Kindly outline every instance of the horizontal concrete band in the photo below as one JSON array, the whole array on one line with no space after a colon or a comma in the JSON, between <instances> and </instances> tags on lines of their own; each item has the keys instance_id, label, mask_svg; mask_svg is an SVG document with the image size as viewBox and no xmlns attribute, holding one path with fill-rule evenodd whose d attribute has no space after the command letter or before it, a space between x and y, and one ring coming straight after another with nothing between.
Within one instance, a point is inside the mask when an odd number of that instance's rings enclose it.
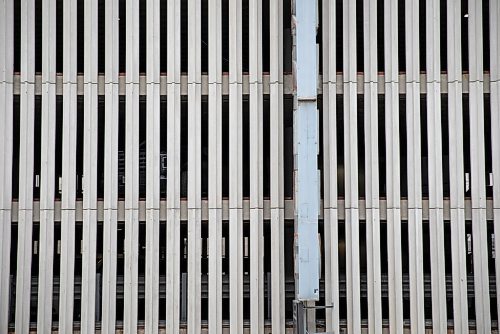
<instances>
[{"instance_id":1,"label":"horizontal concrete band","mask_svg":"<svg viewBox=\"0 0 500 334\"><path fill-rule=\"evenodd\" d=\"M290 220L294 220L294 201L290 199L285 201L285 219ZM75 216L76 221L83 221L83 201L76 201ZM125 201L119 200L117 208L117 220L125 220ZM180 220L188 220L188 206L186 200L181 200L180 213ZM404 221L408 220L408 213L409 209L407 200L401 200L401 220ZM422 200L422 218L424 222L429 220L429 200ZM345 201L340 199L337 203L338 219L342 220L345 219ZM139 221L146 221L146 202L142 199L139 203ZM451 219L450 201L445 199L443 210L443 219L446 221ZM487 220L493 220L494 211L493 208L493 200L486 201L486 216ZM222 220L229 220L229 200L222 200ZM243 220L250 220L250 200L243 200ZM380 200L380 220L387 220L387 200ZM271 219L271 209L269 200L264 200L263 212L265 221ZM472 220L472 204L471 200L465 200L465 220ZM104 220L104 201L97 201L97 220L101 221ZM161 200L159 210L161 220L167 220L167 205L165 200ZM359 219L362 220L366 219L366 204L365 200L359 200ZM36 201L33 204L33 221L37 222L40 218L40 202ZM61 202L56 201L54 208L54 221L61 221ZM208 220L209 213L208 200L202 200L202 220ZM18 222L18 202L12 202L12 222ZM323 202L321 202L320 215L319 219L323 219Z\"/></svg>"},{"instance_id":2,"label":"horizontal concrete band","mask_svg":"<svg viewBox=\"0 0 500 334\"><path fill-rule=\"evenodd\" d=\"M188 86L191 85L201 84L201 95L209 95L209 84L208 75L202 75L200 83L190 83L188 80L188 74L183 74L180 79L181 95L188 95ZM146 95L147 85L160 84L160 95L167 95L167 89L168 81L166 75L161 75L159 83L153 83L148 81L146 75L139 75L139 95ZM293 78L291 74L286 74L283 76L284 94L293 94ZM63 95L63 85L74 84L70 82L65 82L62 75L56 76L56 95ZM125 75L120 75L117 83L119 87L119 95L126 95L126 85L131 84L137 84L137 82L127 84ZM99 75L97 82L99 95L105 95L105 85L113 84L105 81L105 75ZM364 74L358 74L356 80L357 94L364 94L364 89L365 79ZM385 94L385 86L386 80L385 75L379 74L377 80L377 90L378 94ZM262 75L263 85L263 94L269 95L271 86L270 75L266 74ZM242 91L245 95L250 94L250 76L245 74L242 77ZM337 74L336 81L336 94L344 94L344 86L343 88L344 76L341 74ZM222 75L222 95L229 95L229 75L226 73ZM83 95L85 82L84 75L77 75L77 95ZM399 80L398 82L400 94L406 94L406 74L399 74ZM419 81L420 91L423 95L427 93L427 75L422 73ZM21 74L14 74L13 89L14 94L20 94ZM42 92L42 75L35 75L35 94L39 96ZM441 80L440 84L442 93L448 93L448 74L441 74ZM463 74L462 79L462 93L469 93L469 74ZM489 93L491 84L489 73L484 73L484 93ZM328 84L328 82L323 82L322 76L318 75L318 94L322 94L323 84Z\"/></svg>"}]
</instances>

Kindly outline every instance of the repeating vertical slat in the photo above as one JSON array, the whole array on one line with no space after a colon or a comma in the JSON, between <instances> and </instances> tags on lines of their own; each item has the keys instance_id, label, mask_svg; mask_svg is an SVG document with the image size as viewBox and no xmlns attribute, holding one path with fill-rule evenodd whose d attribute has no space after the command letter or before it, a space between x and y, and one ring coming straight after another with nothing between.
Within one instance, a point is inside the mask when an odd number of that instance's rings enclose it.
<instances>
[{"instance_id":1,"label":"repeating vertical slat","mask_svg":"<svg viewBox=\"0 0 500 334\"><path fill-rule=\"evenodd\" d=\"M250 112L249 118L250 150L250 325L251 333L264 333L264 247L263 240L264 236L263 229L263 106L262 83L262 0L249 0L249 74L250 94L249 98Z\"/></svg>"},{"instance_id":2,"label":"repeating vertical slat","mask_svg":"<svg viewBox=\"0 0 500 334\"><path fill-rule=\"evenodd\" d=\"M145 299L145 332L149 334L158 333L159 315L159 241L160 235L159 220L160 198L160 109L160 6L160 0L151 0L146 3L146 78L147 82L146 95L146 123L146 256Z\"/></svg>"},{"instance_id":3,"label":"repeating vertical slat","mask_svg":"<svg viewBox=\"0 0 500 334\"><path fill-rule=\"evenodd\" d=\"M159 255L160 251L159 240L160 236L159 219L159 210L151 208L151 209L146 210L146 267L145 318L145 333L158 333L159 315L158 311L159 307Z\"/></svg>"},{"instance_id":4,"label":"repeating vertical slat","mask_svg":"<svg viewBox=\"0 0 500 334\"><path fill-rule=\"evenodd\" d=\"M34 100L35 60L34 56L35 36L35 10L34 1L24 0L21 4L21 28L20 63L21 67L20 102L19 161L19 187L18 210L18 236L16 290L15 333L25 333L29 331L31 278L32 241L33 219L33 175L34 161L33 157L34 137Z\"/></svg>"},{"instance_id":5,"label":"repeating vertical slat","mask_svg":"<svg viewBox=\"0 0 500 334\"><path fill-rule=\"evenodd\" d=\"M42 104L41 129L41 158L40 207L39 267L38 280L37 327L38 331L50 332L52 325L53 258L54 240L54 214L55 140L56 118L55 88L56 74L56 0L43 0L42 5Z\"/></svg>"},{"instance_id":6,"label":"repeating vertical slat","mask_svg":"<svg viewBox=\"0 0 500 334\"><path fill-rule=\"evenodd\" d=\"M126 91L125 136L125 243L124 248L125 252L124 291L124 333L133 333L137 332L138 273L139 223L138 219L139 193L139 0L126 0L126 79L125 87Z\"/></svg>"},{"instance_id":7,"label":"repeating vertical slat","mask_svg":"<svg viewBox=\"0 0 500 334\"><path fill-rule=\"evenodd\" d=\"M490 51L483 50L483 2L469 1L469 40L470 78L468 88L463 87L461 61L461 4L456 0L447 0L447 85L441 86L439 0L426 0L427 73L425 87L428 101L429 169L430 190L429 211L431 246L433 320L434 332L445 332L447 325L444 244L443 172L441 138L441 87L447 88L449 108L451 256L452 260L454 331L468 330L466 268L462 90L470 91L471 174L476 320L478 333L491 331L486 215L484 93L487 86L491 93L492 165L495 180L500 173L499 133L500 121L499 4L490 0ZM33 207L34 99L36 86L42 98L40 229L40 262L38 288L38 330L49 332L52 318L52 283L54 195L55 131L55 0L43 0L42 29L42 75L39 87L34 84L35 9L32 1L21 2L20 165L19 169L18 262L16 297L16 332L29 330ZM243 89L242 62L242 1L230 2L230 70L228 90L230 98L230 217L231 331L243 331L242 223L244 214L242 196L242 92L250 92L250 233L251 261L250 324L252 332L263 332L263 270L262 127L262 99L266 86L262 80L261 0L249 1L249 53L250 67L248 91ZM346 225L348 304L348 330L355 332L361 329L358 232L357 99L355 3L344 0L344 71L342 87L337 87L335 68L335 3L323 1L323 103L325 262L325 304L338 306L338 236L337 225L336 96L338 88L344 95L346 171ZM408 209L411 325L414 332L424 331L421 166L419 23L418 3L406 0L406 101L408 156ZM76 2L64 3L63 26L63 146L61 222L61 286L59 304L59 331L71 331L73 325L74 245L76 205L76 91ZM85 1L84 135L82 317L81 332L93 332L95 315L97 224L97 79L97 0ZM188 332L201 332L201 106L201 2L188 1L188 74L187 79L188 113ZM374 2L364 1L364 115L366 186L368 324L370 333L382 331L381 315L378 153L377 64L377 14ZM284 332L284 276L283 231L284 217L283 182L283 6L281 0L270 0L270 177L272 326L275 332ZM222 145L221 0L209 0L209 273L209 332L222 333L222 277L221 273L222 235ZM402 292L399 172L399 79L397 61L397 0L385 0L385 71L383 92L386 98L387 199L390 325L393 332L402 330ZM102 332L115 332L118 133L118 0L106 2L106 69L104 91L106 95L103 266L103 311ZM160 149L159 0L147 2L147 105L146 294L146 333L158 333L159 253L159 173ZM126 196L124 216L127 222L124 331L135 332L137 324L137 282L139 154L139 76L138 71L139 1L127 0L127 69L122 94L126 96ZM168 184L167 328L170 333L179 331L180 146L180 1L170 0L168 39ZM0 255L2 267L9 267L10 250L13 76L13 1L3 0L0 9L0 85L0 157L0 222ZM0 282L0 325L7 324L9 272L3 270ZM500 185L493 183L493 207L496 235L500 225ZM339 331L338 307L326 312L328 330ZM484 85L483 52L491 52L490 86Z\"/></svg>"},{"instance_id":8,"label":"repeating vertical slat","mask_svg":"<svg viewBox=\"0 0 500 334\"><path fill-rule=\"evenodd\" d=\"M407 168L408 190L408 239L409 261L410 301L410 319L412 331L416 333L424 333L425 329L424 289L423 266L423 238L422 215L422 185L421 132L420 107L420 65L419 22L420 17L419 8L419 3L415 1L405 0L405 20L406 96Z\"/></svg>"},{"instance_id":9,"label":"repeating vertical slat","mask_svg":"<svg viewBox=\"0 0 500 334\"><path fill-rule=\"evenodd\" d=\"M364 31L364 105L365 178L366 190L366 238L368 309L368 327L370 333L382 333L382 309L380 235L379 176L378 127L378 106L377 83L378 78L377 67L377 6L376 1L365 0L363 3Z\"/></svg>"},{"instance_id":10,"label":"repeating vertical slat","mask_svg":"<svg viewBox=\"0 0 500 334\"><path fill-rule=\"evenodd\" d=\"M500 129L500 23L498 19L500 16L500 2L491 0L489 4L490 15L489 19L490 29L490 63L491 107L492 160L493 182L494 232L496 237L500 235L500 180L500 152L500 132L496 129ZM497 297L500 289L500 257L495 257ZM500 238L495 237L495 249L500 249ZM497 310L500 310L500 298L497 298Z\"/></svg>"},{"instance_id":11,"label":"repeating vertical slat","mask_svg":"<svg viewBox=\"0 0 500 334\"><path fill-rule=\"evenodd\" d=\"M339 307L334 306L339 304L339 274L338 251L338 217L337 194L337 144L336 93L337 89L336 76L336 5L330 1L323 1L323 15L322 26L323 43L323 143L324 213L324 229L325 279L325 305L335 307L326 311L326 330L339 333Z\"/></svg>"},{"instance_id":12,"label":"repeating vertical slat","mask_svg":"<svg viewBox=\"0 0 500 334\"><path fill-rule=\"evenodd\" d=\"M283 0L270 0L270 44L269 48L270 52L270 135L270 177L271 243L271 279L272 309L271 313L273 333L283 333L285 329L285 308L284 263L284 196L283 133L283 91L284 87L283 76Z\"/></svg>"},{"instance_id":13,"label":"repeating vertical slat","mask_svg":"<svg viewBox=\"0 0 500 334\"><path fill-rule=\"evenodd\" d=\"M441 119L441 105L440 50L441 46L440 39L440 0L426 0L426 50L427 80L426 84L427 90L427 118L428 150L429 190L429 227L431 262L432 317L433 321L433 330L438 333L445 333L447 326L445 269L444 254L444 232L443 209L443 181Z\"/></svg>"},{"instance_id":14,"label":"repeating vertical slat","mask_svg":"<svg viewBox=\"0 0 500 334\"><path fill-rule=\"evenodd\" d=\"M469 72L470 78L469 85L470 117L469 121L470 127L471 186L473 241L474 281L477 332L491 332L490 300L489 291L488 258L488 241L486 215L485 152L484 121L484 108L483 83L484 79L483 66L483 12L482 1L468 1L469 17L468 21L469 61Z\"/></svg>"},{"instance_id":15,"label":"repeating vertical slat","mask_svg":"<svg viewBox=\"0 0 500 334\"><path fill-rule=\"evenodd\" d=\"M188 42L189 46L188 59L188 297L188 332L193 334L201 332L201 256L202 250L201 227L201 137L201 35L201 1L191 0L188 3Z\"/></svg>"},{"instance_id":16,"label":"repeating vertical slat","mask_svg":"<svg viewBox=\"0 0 500 334\"><path fill-rule=\"evenodd\" d=\"M452 264L453 298L453 307L454 331L459 332L464 332L468 330L467 272L466 263L466 234L465 230L464 169L464 157L462 89L462 48L461 23L462 19L461 10L461 1L453 0L447 0L447 32L448 96L449 144L450 195L451 222Z\"/></svg>"},{"instance_id":17,"label":"repeating vertical slat","mask_svg":"<svg viewBox=\"0 0 500 334\"><path fill-rule=\"evenodd\" d=\"M12 162L13 142L13 32L13 0L8 0L0 3L0 45L4 46L0 54L0 107L3 111L0 115L0 156L2 156L2 162L0 162L0 198L0 268L10 268L11 236ZM3 270L0 274L0 332L7 332L9 305L9 282L10 284L9 270Z\"/></svg>"},{"instance_id":18,"label":"repeating vertical slat","mask_svg":"<svg viewBox=\"0 0 500 334\"><path fill-rule=\"evenodd\" d=\"M63 333L69 332L73 329L74 287L75 241L75 226L76 170L77 126L77 5L74 1L63 5L63 107L62 152L62 183L61 206L61 246L60 269L59 318L59 330Z\"/></svg>"},{"instance_id":19,"label":"repeating vertical slat","mask_svg":"<svg viewBox=\"0 0 500 334\"><path fill-rule=\"evenodd\" d=\"M400 155L399 132L399 91L398 58L398 0L384 0L384 59L385 81L385 128L386 150L387 228L388 252L387 258L388 264L389 296L389 322L390 330L394 332L403 332L403 324L402 283L401 245L400 180Z\"/></svg>"},{"instance_id":20,"label":"repeating vertical slat","mask_svg":"<svg viewBox=\"0 0 500 334\"><path fill-rule=\"evenodd\" d=\"M167 7L167 43L169 50L167 57L167 105L168 109L167 120L167 222L167 284L166 289L167 313L166 317L167 323L167 333L177 333L179 329L179 316L180 262L180 148L180 60L180 18L181 14L180 10L181 4L179 0L169 0Z\"/></svg>"},{"instance_id":21,"label":"repeating vertical slat","mask_svg":"<svg viewBox=\"0 0 500 334\"><path fill-rule=\"evenodd\" d=\"M222 33L221 0L209 0L208 17L209 30L208 35L208 62L209 66L208 79L208 102L209 106L208 117L208 151L208 200L209 222L208 253L209 262L208 289L209 308L208 313L208 328L210 333L222 334L222 328L222 68L220 59L222 55Z\"/></svg>"},{"instance_id":22,"label":"repeating vertical slat","mask_svg":"<svg viewBox=\"0 0 500 334\"><path fill-rule=\"evenodd\" d=\"M347 300L347 327L349 332L361 332L360 299L360 279L359 256L359 233L358 168L357 119L357 88L356 65L356 2L343 0L343 67L344 73L343 77L344 95L344 150L345 192L345 222L346 266Z\"/></svg>"},{"instance_id":23,"label":"repeating vertical slat","mask_svg":"<svg viewBox=\"0 0 500 334\"><path fill-rule=\"evenodd\" d=\"M115 333L116 307L117 234L118 173L119 103L118 91L119 55L119 0L111 0L106 3L104 16L105 24L105 45L110 46L105 49L105 132L104 148L105 152L104 161L104 202L103 241L103 268L101 329L103 333Z\"/></svg>"},{"instance_id":24,"label":"repeating vertical slat","mask_svg":"<svg viewBox=\"0 0 500 334\"><path fill-rule=\"evenodd\" d=\"M242 0L229 1L229 254L230 318L230 332L235 333L241 333L243 329L243 234L242 185L242 112Z\"/></svg>"},{"instance_id":25,"label":"repeating vertical slat","mask_svg":"<svg viewBox=\"0 0 500 334\"><path fill-rule=\"evenodd\" d=\"M96 299L96 258L97 236L97 165L98 149L97 145L98 127L98 91L97 87L98 73L97 61L98 62L97 44L98 36L97 23L98 5L97 0L85 1L84 12L84 130L83 182L83 231L82 264L81 312L81 332L93 332L95 327Z\"/></svg>"}]
</instances>

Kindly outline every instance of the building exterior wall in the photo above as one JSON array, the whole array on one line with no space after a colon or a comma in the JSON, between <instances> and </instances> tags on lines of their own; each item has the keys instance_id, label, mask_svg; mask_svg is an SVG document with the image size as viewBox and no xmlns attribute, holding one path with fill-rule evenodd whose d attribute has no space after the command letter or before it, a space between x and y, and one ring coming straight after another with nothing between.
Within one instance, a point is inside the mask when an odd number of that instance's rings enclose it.
<instances>
[{"instance_id":1,"label":"building exterior wall","mask_svg":"<svg viewBox=\"0 0 500 334\"><path fill-rule=\"evenodd\" d=\"M291 332L295 280L293 266L294 221L294 83L292 60L293 20L290 0L76 0L2 0L0 8L0 333L58 332L186 332ZM500 210L500 6L497 0L345 1L318 1L318 90L320 194L319 231L321 262L320 305L333 305L333 309L309 312L309 320L318 330L380 333L385 332L490 332L498 330L500 263L496 255Z\"/></svg>"}]
</instances>

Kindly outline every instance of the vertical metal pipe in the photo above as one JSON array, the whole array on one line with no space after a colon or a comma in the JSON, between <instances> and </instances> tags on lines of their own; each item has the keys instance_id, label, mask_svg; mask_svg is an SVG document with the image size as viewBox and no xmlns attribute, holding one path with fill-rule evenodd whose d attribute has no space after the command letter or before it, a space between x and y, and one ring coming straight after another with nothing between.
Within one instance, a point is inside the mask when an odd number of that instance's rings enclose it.
<instances>
[{"instance_id":1,"label":"vertical metal pipe","mask_svg":"<svg viewBox=\"0 0 500 334\"><path fill-rule=\"evenodd\" d=\"M295 196L296 244L295 265L296 274L296 296L297 300L310 301L319 300L319 251L318 228L319 191L317 157L318 149L317 75L317 51L316 47L317 9L315 5L311 5L308 1L296 0L295 5L295 53L296 93L295 97L296 109L294 113Z\"/></svg>"}]
</instances>

